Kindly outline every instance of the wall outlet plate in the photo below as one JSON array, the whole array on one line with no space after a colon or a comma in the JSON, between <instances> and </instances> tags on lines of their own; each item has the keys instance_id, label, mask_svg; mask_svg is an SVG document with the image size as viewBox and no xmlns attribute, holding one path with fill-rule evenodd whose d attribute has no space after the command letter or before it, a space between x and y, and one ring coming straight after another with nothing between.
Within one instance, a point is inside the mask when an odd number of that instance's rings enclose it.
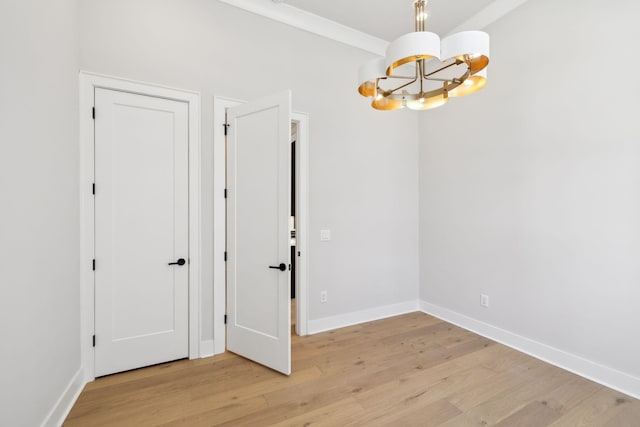
<instances>
[{"instance_id":1,"label":"wall outlet plate","mask_svg":"<svg viewBox=\"0 0 640 427\"><path fill-rule=\"evenodd\" d=\"M484 294L481 294L480 299L480 305L484 307L489 307L489 296Z\"/></svg>"}]
</instances>

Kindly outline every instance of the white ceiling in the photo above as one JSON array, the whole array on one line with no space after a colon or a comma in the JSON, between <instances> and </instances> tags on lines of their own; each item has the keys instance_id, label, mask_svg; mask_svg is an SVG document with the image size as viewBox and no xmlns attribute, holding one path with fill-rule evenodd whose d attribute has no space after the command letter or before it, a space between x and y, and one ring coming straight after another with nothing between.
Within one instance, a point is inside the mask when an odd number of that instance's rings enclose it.
<instances>
[{"instance_id":1,"label":"white ceiling","mask_svg":"<svg viewBox=\"0 0 640 427\"><path fill-rule=\"evenodd\" d=\"M330 39L379 55L384 56L389 42L404 34L414 31L413 0L217 0L219 1ZM528 0L428 0L427 9L429 16L426 25L428 31L434 32L442 37L454 32L470 30L481 30Z\"/></svg>"},{"instance_id":2,"label":"white ceiling","mask_svg":"<svg viewBox=\"0 0 640 427\"><path fill-rule=\"evenodd\" d=\"M389 41L414 30L413 5L413 0L284 0L284 3L380 38ZM459 25L467 21L486 7L495 0L428 0L427 9L429 15L426 25L427 30L443 36L450 32ZM481 28L465 28L465 30L476 30Z\"/></svg>"}]
</instances>

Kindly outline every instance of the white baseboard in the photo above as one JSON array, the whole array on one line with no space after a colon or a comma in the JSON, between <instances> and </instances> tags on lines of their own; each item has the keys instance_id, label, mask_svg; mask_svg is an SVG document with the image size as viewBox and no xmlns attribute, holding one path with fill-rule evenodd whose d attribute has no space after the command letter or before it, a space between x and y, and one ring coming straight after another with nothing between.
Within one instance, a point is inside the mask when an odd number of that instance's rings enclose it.
<instances>
[{"instance_id":1,"label":"white baseboard","mask_svg":"<svg viewBox=\"0 0 640 427\"><path fill-rule=\"evenodd\" d=\"M212 356L215 354L214 349L215 348L214 344L214 340L201 340L200 343L200 358L204 358Z\"/></svg>"},{"instance_id":2,"label":"white baseboard","mask_svg":"<svg viewBox=\"0 0 640 427\"><path fill-rule=\"evenodd\" d=\"M43 422L41 427L60 427L68 415L87 382L84 379L84 369L82 366L73 377L60 397ZM200 343L200 358L214 356L214 340L202 340Z\"/></svg>"},{"instance_id":3,"label":"white baseboard","mask_svg":"<svg viewBox=\"0 0 640 427\"><path fill-rule=\"evenodd\" d=\"M60 397L43 422L41 427L61 427L83 389L86 383L84 379L84 371L83 367L81 367L75 374Z\"/></svg>"},{"instance_id":4,"label":"white baseboard","mask_svg":"<svg viewBox=\"0 0 640 427\"><path fill-rule=\"evenodd\" d=\"M318 319L308 321L308 333L313 334L344 327L394 316L414 312L419 310L419 306L416 300L369 309L335 316Z\"/></svg>"},{"instance_id":5,"label":"white baseboard","mask_svg":"<svg viewBox=\"0 0 640 427\"><path fill-rule=\"evenodd\" d=\"M420 300L420 310L426 313L503 344L541 360L608 387L638 399L640 398L640 378L636 377L539 342L533 340L472 318L439 306Z\"/></svg>"}]
</instances>

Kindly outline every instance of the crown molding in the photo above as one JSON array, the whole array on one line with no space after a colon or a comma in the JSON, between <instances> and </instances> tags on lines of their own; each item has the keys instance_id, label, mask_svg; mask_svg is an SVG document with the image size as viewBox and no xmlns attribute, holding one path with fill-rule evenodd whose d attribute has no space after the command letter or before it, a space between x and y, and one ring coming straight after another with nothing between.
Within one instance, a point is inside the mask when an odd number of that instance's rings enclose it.
<instances>
[{"instance_id":1,"label":"crown molding","mask_svg":"<svg viewBox=\"0 0 640 427\"><path fill-rule=\"evenodd\" d=\"M495 0L486 7L456 27L448 33L448 35L462 31L473 30L481 30L503 17L515 9L528 1L529 0Z\"/></svg>"},{"instance_id":2,"label":"crown molding","mask_svg":"<svg viewBox=\"0 0 640 427\"><path fill-rule=\"evenodd\" d=\"M274 20L303 30L321 36L379 55L384 57L388 41L376 37L303 10L284 3L277 3L270 0L219 0L219 1Z\"/></svg>"}]
</instances>

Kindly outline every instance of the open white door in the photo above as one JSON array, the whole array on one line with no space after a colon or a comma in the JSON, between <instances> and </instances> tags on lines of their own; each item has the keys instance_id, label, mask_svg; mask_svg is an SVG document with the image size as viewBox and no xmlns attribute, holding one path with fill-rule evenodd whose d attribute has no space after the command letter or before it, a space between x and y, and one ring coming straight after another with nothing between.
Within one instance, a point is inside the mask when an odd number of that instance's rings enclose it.
<instances>
[{"instance_id":1,"label":"open white door","mask_svg":"<svg viewBox=\"0 0 640 427\"><path fill-rule=\"evenodd\" d=\"M287 91L227 110L228 135L227 192L227 349L240 355L288 375L291 371L290 282L290 231L289 227L291 166L290 155L291 92Z\"/></svg>"}]
</instances>

